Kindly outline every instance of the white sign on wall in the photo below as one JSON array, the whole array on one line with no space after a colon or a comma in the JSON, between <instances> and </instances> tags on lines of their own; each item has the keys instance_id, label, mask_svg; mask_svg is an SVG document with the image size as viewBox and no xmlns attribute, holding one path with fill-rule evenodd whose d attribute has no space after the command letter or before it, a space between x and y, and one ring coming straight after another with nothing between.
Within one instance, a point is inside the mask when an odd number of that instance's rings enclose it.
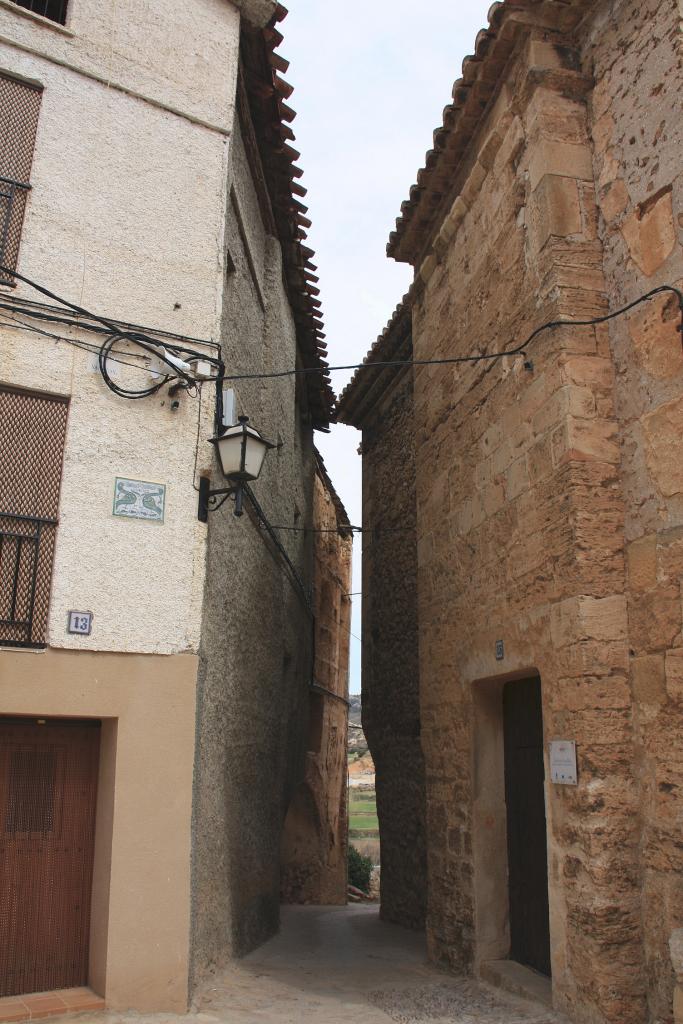
<instances>
[{"instance_id":1,"label":"white sign on wall","mask_svg":"<svg viewBox=\"0 0 683 1024\"><path fill-rule=\"evenodd\" d=\"M576 750L576 742L569 740L556 740L550 742L550 765L551 781L556 784L563 785L578 785Z\"/></svg>"}]
</instances>

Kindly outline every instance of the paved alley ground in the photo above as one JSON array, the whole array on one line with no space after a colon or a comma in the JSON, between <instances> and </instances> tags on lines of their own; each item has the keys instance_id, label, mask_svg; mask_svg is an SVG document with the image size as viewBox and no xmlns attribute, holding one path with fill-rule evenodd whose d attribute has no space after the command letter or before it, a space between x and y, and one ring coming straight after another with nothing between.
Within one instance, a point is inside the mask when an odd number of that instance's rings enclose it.
<instances>
[{"instance_id":1,"label":"paved alley ground","mask_svg":"<svg viewBox=\"0 0 683 1024\"><path fill-rule=\"evenodd\" d=\"M283 908L282 932L277 937L241 961L211 978L200 994L189 1020L201 1024L343 1024L427 1024L560 1024L564 1020L543 1007L533 1005L467 980L451 977L427 963L423 937L380 921L377 906ZM189 1019L167 1014L143 1015L106 1013L91 1017L94 1024L170 1024Z\"/></svg>"}]
</instances>

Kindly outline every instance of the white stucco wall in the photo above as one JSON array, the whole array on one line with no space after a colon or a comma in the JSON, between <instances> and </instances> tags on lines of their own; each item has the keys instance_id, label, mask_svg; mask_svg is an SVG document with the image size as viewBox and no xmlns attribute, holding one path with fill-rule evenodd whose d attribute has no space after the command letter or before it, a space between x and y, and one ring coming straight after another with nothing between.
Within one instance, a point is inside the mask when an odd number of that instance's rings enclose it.
<instances>
[{"instance_id":1,"label":"white stucco wall","mask_svg":"<svg viewBox=\"0 0 683 1024\"><path fill-rule=\"evenodd\" d=\"M219 337L224 268L225 205L239 32L239 12L225 0L202 0L170 5L159 0L120 0L115 4L70 0L68 25L73 37L17 13L0 0L0 69L41 82L44 87L29 198L17 270L59 294L112 318L216 341ZM120 651L172 653L198 650L207 528L197 522L193 472L198 424L198 401L182 396L180 410L172 413L166 393L140 401L121 400L106 388L90 354L0 325L0 383L71 396L49 627L51 646ZM164 483L167 488L165 524L115 518L111 513L115 476ZM213 433L213 389L206 385L202 405L198 472L210 463L211 449L203 441ZM93 610L94 628L91 637L71 637L65 632L68 609ZM153 98L153 104L74 70L67 62L107 76ZM37 298L26 286L20 285L10 293ZM192 116L175 113L165 107L180 107ZM221 124L220 131L199 122Z\"/></svg>"},{"instance_id":2,"label":"white stucco wall","mask_svg":"<svg viewBox=\"0 0 683 1024\"><path fill-rule=\"evenodd\" d=\"M41 18L28 16L7 0L0 0L0 39L10 39L15 44L102 79L114 89L121 87L229 131L231 127L238 42L239 10L228 0L191 0L171 3L156 0L68 0L66 26L62 27Z\"/></svg>"}]
</instances>

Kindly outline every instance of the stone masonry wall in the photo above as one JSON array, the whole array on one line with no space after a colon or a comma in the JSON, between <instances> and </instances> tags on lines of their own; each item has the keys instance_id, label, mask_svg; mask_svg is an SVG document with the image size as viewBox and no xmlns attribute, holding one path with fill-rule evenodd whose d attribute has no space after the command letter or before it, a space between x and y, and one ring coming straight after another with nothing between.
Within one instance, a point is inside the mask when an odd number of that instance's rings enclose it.
<instances>
[{"instance_id":1,"label":"stone masonry wall","mask_svg":"<svg viewBox=\"0 0 683 1024\"><path fill-rule=\"evenodd\" d=\"M314 580L315 638L314 682L318 688L309 693L308 738L304 777L292 797L283 829L281 863L281 895L284 902L329 905L345 904L347 884L347 736L351 569L352 535L337 532L340 526L339 513L323 475L317 472L314 484L312 525L319 533L314 534Z\"/></svg>"},{"instance_id":2,"label":"stone masonry wall","mask_svg":"<svg viewBox=\"0 0 683 1024\"><path fill-rule=\"evenodd\" d=\"M231 956L242 955L274 934L279 926L280 843L283 821L292 794L304 771L308 693L312 670L312 611L290 581L279 553L250 513L248 501L242 519L234 518L230 502L209 516L207 568L199 674L194 804L192 955L194 988L205 972ZM225 363L237 373L257 372L296 364L296 333L283 282L281 250L278 241L265 233L240 131L235 131L227 191L226 264L229 268L224 296L222 341ZM264 436L283 446L268 453L261 474L252 489L271 523L294 525L311 521L315 464L311 429L300 422L292 381L269 385L245 380L237 389L237 413L248 415ZM310 535L289 531L281 539L307 590L312 581L312 546ZM219 486L220 473L213 463L213 486Z\"/></svg>"},{"instance_id":3,"label":"stone masonry wall","mask_svg":"<svg viewBox=\"0 0 683 1024\"><path fill-rule=\"evenodd\" d=\"M424 767L420 738L417 602L415 588L417 565L415 534L415 471L412 378L404 374L385 401L376 406L363 431L363 526L374 531L363 535L363 623L362 706L363 727L376 768L376 791L381 847L381 917L411 928L424 928L427 877L424 825Z\"/></svg>"},{"instance_id":4,"label":"stone masonry wall","mask_svg":"<svg viewBox=\"0 0 683 1024\"><path fill-rule=\"evenodd\" d=\"M680 454L683 431L683 360L677 301L666 294L610 327L610 342L616 373L616 407L621 443L623 486L626 499L626 551L630 681L634 716L635 764L640 783L642 828L637 883L641 889L649 1020L662 1024L671 1021L673 974L668 948L671 933L683 924L681 801L683 797L683 755L681 751L681 719L683 708L683 640L681 630L681 577L683 573L683 461ZM661 283L683 286L683 120L680 103L683 86L681 55L681 10L676 0L619 0L599 7L582 32L582 61L596 81L590 104L595 176L600 214L599 235L604 245L604 269L612 306L621 306Z\"/></svg>"},{"instance_id":5,"label":"stone masonry wall","mask_svg":"<svg viewBox=\"0 0 683 1024\"><path fill-rule=\"evenodd\" d=\"M463 367L420 367L415 371L418 567L422 741L426 766L429 881L427 923L430 954L456 968L470 968L485 959L507 955L507 926L504 806L489 814L481 778L472 771L483 746L474 710L489 681L541 674L545 739L568 737L577 741L580 781L577 788L546 785L552 969L555 1004L579 1023L643 1024L645 1010L638 866L638 782L633 753L623 535L624 509L609 333L605 328L576 328L545 333L527 352L532 368L520 357ZM419 274L425 287L412 321L416 359L508 348L546 320L599 315L606 307L587 106L592 80L581 72L576 50L546 24L536 29L533 11L518 14L527 20L501 90L459 172L458 195ZM504 660L496 661L496 640L504 640Z\"/></svg>"}]
</instances>

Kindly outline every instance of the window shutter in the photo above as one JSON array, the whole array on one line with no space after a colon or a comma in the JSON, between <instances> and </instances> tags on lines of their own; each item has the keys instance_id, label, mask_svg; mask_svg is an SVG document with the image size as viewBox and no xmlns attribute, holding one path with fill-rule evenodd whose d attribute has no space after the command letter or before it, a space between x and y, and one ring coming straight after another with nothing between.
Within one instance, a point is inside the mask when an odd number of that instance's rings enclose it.
<instances>
[{"instance_id":1,"label":"window shutter","mask_svg":"<svg viewBox=\"0 0 683 1024\"><path fill-rule=\"evenodd\" d=\"M0 75L0 264L12 270L16 268L25 209L30 185L30 175L35 143L42 92L41 88L5 75ZM0 272L0 283L13 283L13 275Z\"/></svg>"}]
</instances>

